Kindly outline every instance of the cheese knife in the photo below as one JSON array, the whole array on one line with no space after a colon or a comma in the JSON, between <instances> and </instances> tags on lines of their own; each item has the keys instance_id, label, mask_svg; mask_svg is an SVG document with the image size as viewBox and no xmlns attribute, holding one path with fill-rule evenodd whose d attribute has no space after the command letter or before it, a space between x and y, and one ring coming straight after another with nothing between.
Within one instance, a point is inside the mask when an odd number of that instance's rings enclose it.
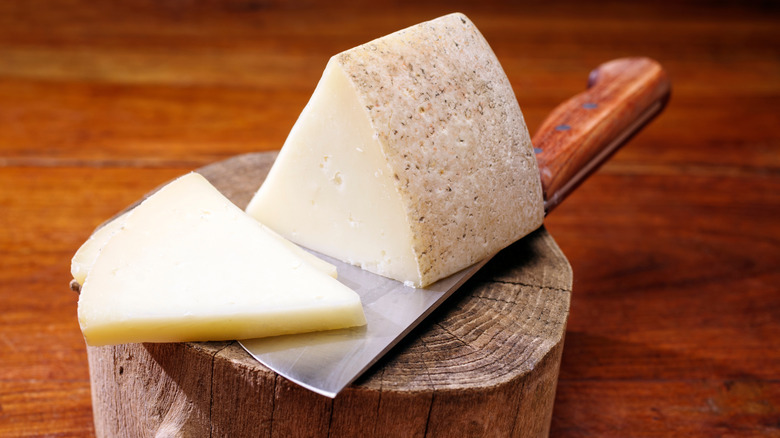
<instances>
[{"instance_id":1,"label":"cheese knife","mask_svg":"<svg viewBox=\"0 0 780 438\"><path fill-rule=\"evenodd\" d=\"M414 289L394 280L371 273L360 268L320 254L314 254L337 266L339 280L360 294L368 324L362 327L239 341L246 351L264 365L289 380L322 395L332 398L372 366L483 266L487 263L487 259L424 288ZM602 64L590 73L587 89L556 107L544 121L532 139L544 195L545 215L549 213L589 175L663 110L670 96L671 86L666 74L658 63L648 58L622 58Z\"/></svg>"}]
</instances>

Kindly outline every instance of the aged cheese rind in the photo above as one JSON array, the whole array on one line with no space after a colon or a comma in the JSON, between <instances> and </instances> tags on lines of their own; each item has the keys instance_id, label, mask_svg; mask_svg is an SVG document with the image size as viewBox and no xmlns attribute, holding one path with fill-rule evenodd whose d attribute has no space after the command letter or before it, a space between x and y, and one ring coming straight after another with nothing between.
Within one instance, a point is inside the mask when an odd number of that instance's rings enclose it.
<instances>
[{"instance_id":1,"label":"aged cheese rind","mask_svg":"<svg viewBox=\"0 0 780 438\"><path fill-rule=\"evenodd\" d=\"M240 339L364 325L365 321L359 296L354 292L315 266L223 196L200 175L193 173L184 176L165 186L134 209L101 249L82 286L78 308L80 326L89 346L135 342L172 342Z\"/></svg>"},{"instance_id":2,"label":"aged cheese rind","mask_svg":"<svg viewBox=\"0 0 780 438\"><path fill-rule=\"evenodd\" d=\"M418 286L424 286L489 256L540 226L543 218L542 191L535 158L523 117L509 82L492 50L471 21L461 14L452 14L389 35L337 55L331 61L349 80L354 94L368 119L373 139L360 148L378 148L384 164L378 171L391 173L395 191L411 235L410 244L418 275L410 277L398 276L379 270L374 271ZM306 148L327 156L331 140L328 136L299 138L294 127L274 167L295 167L295 163L284 161L285 148L308 143ZM307 208L300 204L294 214L285 207L271 213L260 199L250 204L249 213L254 208L268 212L260 219L268 224L268 215L275 215L280 224ZM339 242L335 240L314 249L347 261L361 259L360 255L344 254ZM294 235L283 227L276 230L293 241L304 242L306 231L299 226ZM310 209L307 215L311 223L333 219ZM294 190L286 193L291 204L308 202L305 197L296 198ZM257 196L261 198L275 175L273 169ZM311 114L304 111L296 124L307 124ZM387 215L397 214L393 206L387 208ZM359 263L372 271L372 262ZM306 181L307 175L301 172L298 181ZM344 178L350 169L339 169ZM358 204L365 200L354 198L351 202Z\"/></svg>"},{"instance_id":3,"label":"aged cheese rind","mask_svg":"<svg viewBox=\"0 0 780 438\"><path fill-rule=\"evenodd\" d=\"M534 154L524 120L510 84L488 43L464 15L456 14L421 24L338 55L339 63L352 80L369 113L389 163L399 177L397 186L406 206L414 236L414 252L418 256L423 278L438 279L486 257L540 226L543 216L541 187Z\"/></svg>"}]
</instances>

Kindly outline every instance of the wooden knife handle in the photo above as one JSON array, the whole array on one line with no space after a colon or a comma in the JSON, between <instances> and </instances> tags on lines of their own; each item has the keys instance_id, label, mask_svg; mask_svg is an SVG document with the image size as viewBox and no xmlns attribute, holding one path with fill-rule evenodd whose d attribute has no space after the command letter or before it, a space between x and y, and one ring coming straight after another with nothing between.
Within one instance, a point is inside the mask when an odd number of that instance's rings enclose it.
<instances>
[{"instance_id":1,"label":"wooden knife handle","mask_svg":"<svg viewBox=\"0 0 780 438\"><path fill-rule=\"evenodd\" d=\"M663 110L669 98L671 87L666 74L658 63L648 58L622 58L605 63L590 73L587 90L577 95L555 108L542 124L532 140L537 156L545 202L545 211L548 213L588 176L644 126Z\"/></svg>"}]
</instances>

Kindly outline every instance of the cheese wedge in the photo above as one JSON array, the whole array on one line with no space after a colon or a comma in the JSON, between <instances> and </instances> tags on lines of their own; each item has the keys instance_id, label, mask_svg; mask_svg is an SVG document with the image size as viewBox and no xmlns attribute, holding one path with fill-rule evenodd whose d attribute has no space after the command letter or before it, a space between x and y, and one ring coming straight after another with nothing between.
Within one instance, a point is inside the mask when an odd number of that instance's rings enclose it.
<instances>
[{"instance_id":1,"label":"cheese wedge","mask_svg":"<svg viewBox=\"0 0 780 438\"><path fill-rule=\"evenodd\" d=\"M148 198L130 212L100 250L82 286L78 306L79 324L89 346L136 342L169 342L241 339L364 325L365 320L359 296L304 257L233 204L198 174L192 173L173 181Z\"/></svg>"},{"instance_id":2,"label":"cheese wedge","mask_svg":"<svg viewBox=\"0 0 780 438\"><path fill-rule=\"evenodd\" d=\"M461 14L452 14L395 33L331 57L315 91L293 127L268 176L247 207L247 212L285 237L303 246L416 287L422 287L486 258L540 226L544 215L540 179L527 128L510 84L494 53L471 21Z\"/></svg>"}]
</instances>

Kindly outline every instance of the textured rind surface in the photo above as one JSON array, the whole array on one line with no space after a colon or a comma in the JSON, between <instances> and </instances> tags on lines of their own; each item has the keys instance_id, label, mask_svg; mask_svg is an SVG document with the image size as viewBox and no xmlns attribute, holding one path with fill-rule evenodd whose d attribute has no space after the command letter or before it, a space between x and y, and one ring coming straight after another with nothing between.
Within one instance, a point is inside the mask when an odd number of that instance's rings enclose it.
<instances>
[{"instance_id":1,"label":"textured rind surface","mask_svg":"<svg viewBox=\"0 0 780 438\"><path fill-rule=\"evenodd\" d=\"M408 28L336 55L338 63L352 82L369 115L394 176L405 206L414 237L414 253L418 259L423 286L487 257L539 227L543 219L543 204L540 180L529 134L510 83L493 51L471 21L462 14L455 13Z\"/></svg>"}]
</instances>

